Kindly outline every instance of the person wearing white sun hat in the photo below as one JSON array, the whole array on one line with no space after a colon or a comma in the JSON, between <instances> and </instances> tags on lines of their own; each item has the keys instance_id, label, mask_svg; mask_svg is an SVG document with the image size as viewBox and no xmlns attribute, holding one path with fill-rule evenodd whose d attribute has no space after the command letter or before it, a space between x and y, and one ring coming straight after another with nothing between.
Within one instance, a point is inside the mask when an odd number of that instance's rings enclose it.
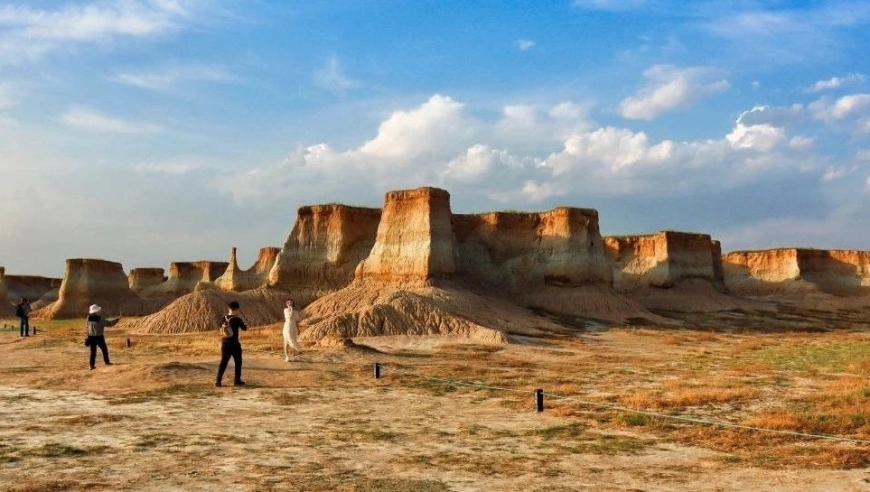
<instances>
[{"instance_id":1,"label":"person wearing white sun hat","mask_svg":"<svg viewBox=\"0 0 870 492\"><path fill-rule=\"evenodd\" d=\"M111 365L109 354L104 335L104 328L113 326L120 320L120 316L112 319L107 318L103 318L100 314L102 310L101 306L94 304L89 307L89 313L86 324L87 332L87 337L85 343L90 349L89 367L91 370L95 369L96 355L97 346L102 352L104 363L107 365Z\"/></svg>"}]
</instances>

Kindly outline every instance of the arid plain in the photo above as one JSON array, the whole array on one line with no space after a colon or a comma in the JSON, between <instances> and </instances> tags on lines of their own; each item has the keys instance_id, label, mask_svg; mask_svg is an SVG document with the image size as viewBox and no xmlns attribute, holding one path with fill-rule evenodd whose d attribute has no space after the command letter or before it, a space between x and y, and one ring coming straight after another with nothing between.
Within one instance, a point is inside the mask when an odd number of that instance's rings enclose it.
<instances>
[{"instance_id":1,"label":"arid plain","mask_svg":"<svg viewBox=\"0 0 870 492\"><path fill-rule=\"evenodd\" d=\"M446 190L422 188L386 193L383 210L329 204L301 208L284 247L264 247L252 268L239 269L234 248L228 261L175 262L168 268L133 268L127 275L120 263L97 259L69 259L63 280L9 275L0 267L0 296L34 298L36 335L22 338L6 304L0 334L0 487L4 490L372 490L403 491L528 490L532 491L639 490L870 490L870 252L797 248L722 253L719 242L702 233L663 231L649 235L601 237L596 210L566 207L535 213L452 214ZM229 300L239 300L251 329L243 334L245 387L214 387L220 343L215 327ZM124 319L107 336L114 365L88 370L82 316L93 302ZM284 360L281 335L283 301L291 295L308 314L300 326L304 352L290 363ZM544 390L544 412L536 412L533 391Z\"/></svg>"}]
</instances>

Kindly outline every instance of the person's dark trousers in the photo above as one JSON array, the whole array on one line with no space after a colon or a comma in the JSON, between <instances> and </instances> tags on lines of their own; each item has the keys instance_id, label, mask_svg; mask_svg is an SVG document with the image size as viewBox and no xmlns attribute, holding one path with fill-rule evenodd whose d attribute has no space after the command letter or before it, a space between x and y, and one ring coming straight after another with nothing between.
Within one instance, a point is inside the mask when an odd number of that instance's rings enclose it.
<instances>
[{"instance_id":1,"label":"person's dark trousers","mask_svg":"<svg viewBox=\"0 0 870 492\"><path fill-rule=\"evenodd\" d=\"M241 381L242 361L242 348L240 343L233 340L229 340L227 341L222 341L221 350L221 358L218 370L216 381L221 382L230 358L233 358L234 362L234 368L235 372L234 377L235 382Z\"/></svg>"},{"instance_id":2,"label":"person's dark trousers","mask_svg":"<svg viewBox=\"0 0 870 492\"><path fill-rule=\"evenodd\" d=\"M29 317L20 317L20 336L25 337L25 336L29 336Z\"/></svg>"},{"instance_id":3,"label":"person's dark trousers","mask_svg":"<svg viewBox=\"0 0 870 492\"><path fill-rule=\"evenodd\" d=\"M102 353L104 362L107 366L110 364L108 348L104 336L89 336L90 346L90 354L89 363L91 368L95 368L97 346L99 347Z\"/></svg>"}]
</instances>

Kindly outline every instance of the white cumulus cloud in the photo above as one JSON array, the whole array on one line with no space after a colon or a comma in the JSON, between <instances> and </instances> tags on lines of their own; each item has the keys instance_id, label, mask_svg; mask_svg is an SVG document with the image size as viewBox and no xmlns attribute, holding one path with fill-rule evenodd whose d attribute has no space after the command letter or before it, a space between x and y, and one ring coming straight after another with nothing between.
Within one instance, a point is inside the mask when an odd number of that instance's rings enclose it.
<instances>
[{"instance_id":1,"label":"white cumulus cloud","mask_svg":"<svg viewBox=\"0 0 870 492\"><path fill-rule=\"evenodd\" d=\"M724 91L730 86L729 82L724 79L716 79L717 71L703 67L691 67L681 68L670 65L655 65L645 71L644 76L648 82L636 95L625 98L620 104L620 113L624 118L633 119L651 120L661 114L675 109L688 107L697 99L704 96Z\"/></svg>"}]
</instances>

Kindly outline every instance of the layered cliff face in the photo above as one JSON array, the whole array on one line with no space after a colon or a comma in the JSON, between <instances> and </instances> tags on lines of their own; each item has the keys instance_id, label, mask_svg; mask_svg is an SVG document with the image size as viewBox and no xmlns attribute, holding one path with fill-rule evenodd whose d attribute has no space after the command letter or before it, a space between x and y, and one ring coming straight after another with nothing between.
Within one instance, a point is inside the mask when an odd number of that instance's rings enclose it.
<instances>
[{"instance_id":1,"label":"layered cliff face","mask_svg":"<svg viewBox=\"0 0 870 492\"><path fill-rule=\"evenodd\" d=\"M301 338L311 341L328 336L345 337L402 334L432 334L460 336L482 341L500 343L508 340L509 335L527 335L558 332L564 328L517 305L539 305L549 303L553 295L537 296L547 288L558 289L570 297L559 299L560 307L575 311L581 290L555 286L592 284L599 282L608 290L610 274L604 261L596 213L579 209L559 209L541 214L487 214L480 216L452 216L448 193L443 189L421 188L387 193L376 240L369 257L360 263L353 282L346 288L318 299L307 308L309 329ZM509 299L484 295L473 289L485 284L520 290L524 282L533 282L525 291L534 290L536 298L529 300L516 295ZM617 311L626 306L614 307L610 302L619 300L605 292L595 299ZM644 312L642 308L633 306L631 312Z\"/></svg>"},{"instance_id":2,"label":"layered cliff face","mask_svg":"<svg viewBox=\"0 0 870 492\"><path fill-rule=\"evenodd\" d=\"M261 248L257 258L253 266L247 270L243 270L239 268L237 258L237 251L234 246L231 251L229 263L227 268L221 276L214 281L218 288L228 291L242 291L255 289L267 285L269 273L275 264L280 251L280 248L270 247Z\"/></svg>"},{"instance_id":3,"label":"layered cliff face","mask_svg":"<svg viewBox=\"0 0 870 492\"><path fill-rule=\"evenodd\" d=\"M514 213L500 212L484 214L453 215L453 224L457 245L459 270L461 274L482 285L525 290L543 285L569 286L596 285L609 286L612 281L612 273L604 252L599 227L597 210L561 207L544 213Z\"/></svg>"},{"instance_id":4,"label":"layered cliff face","mask_svg":"<svg viewBox=\"0 0 870 492\"><path fill-rule=\"evenodd\" d=\"M198 261L196 262L171 262L168 276L165 282L142 288L139 293L142 297L157 298L178 297L193 292L199 282L213 282L225 272L228 266L226 262Z\"/></svg>"},{"instance_id":5,"label":"layered cliff face","mask_svg":"<svg viewBox=\"0 0 870 492\"><path fill-rule=\"evenodd\" d=\"M453 234L449 192L435 188L420 188L415 190L393 191L386 194L385 202L374 245L368 257L360 263L355 272L355 279L395 283L424 283L431 278L451 278L457 269L454 260L455 239Z\"/></svg>"},{"instance_id":6,"label":"layered cliff face","mask_svg":"<svg viewBox=\"0 0 870 492\"><path fill-rule=\"evenodd\" d=\"M733 291L746 295L793 294L817 292L840 296L858 295L870 292L870 252L849 250L823 250L795 248L769 250L732 252L722 257L726 283Z\"/></svg>"},{"instance_id":7,"label":"layered cliff face","mask_svg":"<svg viewBox=\"0 0 870 492\"><path fill-rule=\"evenodd\" d=\"M684 281L696 279L719 285L722 280L717 259L721 250L718 242L712 241L710 235L669 231L662 231L654 235L620 236L604 237L606 255L613 263L614 286L617 290L624 291L647 287L670 288Z\"/></svg>"},{"instance_id":8,"label":"layered cliff face","mask_svg":"<svg viewBox=\"0 0 870 492\"><path fill-rule=\"evenodd\" d=\"M51 319L85 317L91 304L98 304L104 308L105 315L114 315L122 312L125 305L130 302L135 302L139 297L129 289L127 277L120 263L95 259L69 259L66 263L66 271L59 291L58 300L36 313L38 317Z\"/></svg>"},{"instance_id":9,"label":"layered cliff face","mask_svg":"<svg viewBox=\"0 0 870 492\"><path fill-rule=\"evenodd\" d=\"M7 291L7 299L11 302L19 302L21 298L26 298L32 301L40 299L44 295L54 289L58 288L60 279L37 276L21 275L5 275L5 280Z\"/></svg>"},{"instance_id":10,"label":"layered cliff face","mask_svg":"<svg viewBox=\"0 0 870 492\"><path fill-rule=\"evenodd\" d=\"M350 284L359 263L368 256L374 245L382 210L332 204L305 207L299 209L294 227L268 275L269 286L290 291L299 303L308 303L319 295L342 288Z\"/></svg>"},{"instance_id":11,"label":"layered cliff face","mask_svg":"<svg viewBox=\"0 0 870 492\"><path fill-rule=\"evenodd\" d=\"M131 290L138 293L150 287L156 286L167 280L164 274L164 269L160 268L133 268L128 275L128 284Z\"/></svg>"}]
</instances>

